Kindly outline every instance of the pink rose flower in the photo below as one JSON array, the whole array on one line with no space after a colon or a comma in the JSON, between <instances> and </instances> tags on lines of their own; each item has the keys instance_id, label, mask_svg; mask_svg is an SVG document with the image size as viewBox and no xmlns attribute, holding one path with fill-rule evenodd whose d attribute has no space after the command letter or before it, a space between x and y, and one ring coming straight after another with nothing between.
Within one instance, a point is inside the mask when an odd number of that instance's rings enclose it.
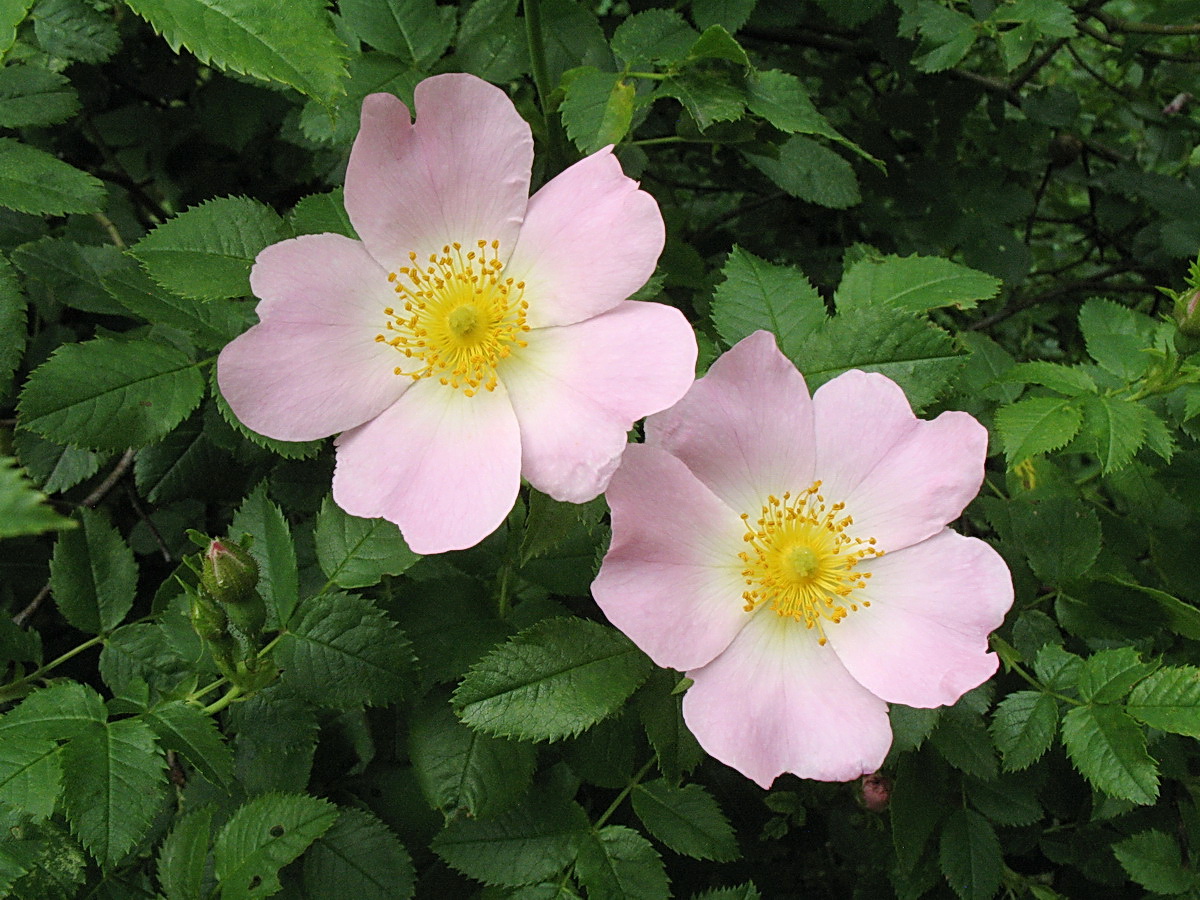
<instances>
[{"instance_id":1,"label":"pink rose flower","mask_svg":"<svg viewBox=\"0 0 1200 900\"><path fill-rule=\"evenodd\" d=\"M916 419L900 387L882 375L851 370L823 385L811 399L801 374L776 348L773 336L760 330L726 352L673 408L647 419L645 444L630 446L606 493L612 512L612 543L592 590L605 614L659 665L682 670L694 681L683 701L683 718L707 752L767 788L781 772L828 781L847 781L878 770L892 744L887 702L927 708L951 703L995 673L998 660L988 649L988 634L1000 625L1014 597L1008 568L991 546L946 528L980 489L986 452L987 431L967 413L947 411L932 421Z\"/></svg>"},{"instance_id":2,"label":"pink rose flower","mask_svg":"<svg viewBox=\"0 0 1200 900\"><path fill-rule=\"evenodd\" d=\"M581 503L601 493L616 467L633 421L673 404L694 380L695 336L680 312L664 305L626 300L651 276L665 239L657 203L624 174L609 147L568 168L529 198L533 148L530 130L504 92L471 75L448 74L426 79L415 88L416 124L401 101L384 93L366 97L346 176L345 205L360 241L333 234L306 235L272 245L257 256L250 278L260 322L223 349L218 362L218 384L234 412L250 428L272 438L301 441L338 434L333 499L350 514L395 521L414 552L433 553L473 546L501 524L514 503L521 477L556 499Z\"/></svg>"}]
</instances>

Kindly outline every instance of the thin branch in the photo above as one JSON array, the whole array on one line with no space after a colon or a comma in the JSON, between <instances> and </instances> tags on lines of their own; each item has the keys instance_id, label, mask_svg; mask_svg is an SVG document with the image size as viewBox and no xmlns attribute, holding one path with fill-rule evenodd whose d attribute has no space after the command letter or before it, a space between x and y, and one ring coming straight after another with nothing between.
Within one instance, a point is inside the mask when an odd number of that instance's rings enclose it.
<instances>
[{"instance_id":1,"label":"thin branch","mask_svg":"<svg viewBox=\"0 0 1200 900\"><path fill-rule=\"evenodd\" d=\"M1196 23L1184 25L1171 25L1125 20L1099 10L1090 13L1093 17L1100 21L1111 31L1135 34L1144 34L1164 36L1192 35L1200 34L1200 23Z\"/></svg>"},{"instance_id":2,"label":"thin branch","mask_svg":"<svg viewBox=\"0 0 1200 900\"><path fill-rule=\"evenodd\" d=\"M1139 47L1135 52L1141 55L1164 61L1188 63L1195 63L1200 62L1200 56L1165 52L1146 47ZM1125 50L1125 43L1099 31L1082 21L1077 21L1076 26L1079 31L1095 39L1099 42L1118 49Z\"/></svg>"},{"instance_id":3,"label":"thin branch","mask_svg":"<svg viewBox=\"0 0 1200 900\"><path fill-rule=\"evenodd\" d=\"M78 506L89 508L96 506L112 489L127 472L134 460L135 454L134 449L128 449L110 473ZM35 597L21 610L13 616L12 622L19 627L23 626L34 614L51 592L51 584L48 580Z\"/></svg>"}]
</instances>

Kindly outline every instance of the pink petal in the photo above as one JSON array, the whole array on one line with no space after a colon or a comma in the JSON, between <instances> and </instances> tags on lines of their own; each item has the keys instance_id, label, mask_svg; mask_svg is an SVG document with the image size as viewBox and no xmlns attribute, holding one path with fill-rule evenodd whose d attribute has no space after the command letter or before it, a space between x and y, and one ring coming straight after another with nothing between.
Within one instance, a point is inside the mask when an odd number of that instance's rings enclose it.
<instances>
[{"instance_id":1,"label":"pink petal","mask_svg":"<svg viewBox=\"0 0 1200 900\"><path fill-rule=\"evenodd\" d=\"M468 244L480 239L501 241L501 258L512 252L527 203L533 148L530 129L504 92L470 74L446 74L428 78L415 87L416 124L411 124L406 106L390 94L371 94L363 102L360 130L353 147L346 175L345 202L349 218L372 254L389 271L407 263L410 250L422 258L454 240Z\"/></svg>"},{"instance_id":2,"label":"pink petal","mask_svg":"<svg viewBox=\"0 0 1200 900\"><path fill-rule=\"evenodd\" d=\"M410 382L393 374L399 356L394 349L374 340L387 322L383 310L395 300L384 273L359 242L335 234L308 235L271 245L259 253L250 277L253 290L262 300L256 309L262 321L224 347L217 362L218 386L239 419L255 431L280 440L307 440L330 435L366 422L394 402Z\"/></svg>"},{"instance_id":3,"label":"pink petal","mask_svg":"<svg viewBox=\"0 0 1200 900\"><path fill-rule=\"evenodd\" d=\"M606 494L612 513L613 541L591 590L594 598L609 620L660 665L682 670L704 665L722 651L752 617L743 611L741 565L736 555L743 548L741 519L696 479L678 459L657 448L630 444Z\"/></svg>"},{"instance_id":4,"label":"pink petal","mask_svg":"<svg viewBox=\"0 0 1200 900\"><path fill-rule=\"evenodd\" d=\"M832 501L844 501L855 522L855 534L877 538L882 548L892 551L929 538L958 516L977 493L982 482L987 445L987 430L966 412L945 412L932 421L916 419L902 390L886 376L854 370L841 375L819 388L813 399L817 439L817 473L823 484L822 493Z\"/></svg>"},{"instance_id":5,"label":"pink petal","mask_svg":"<svg viewBox=\"0 0 1200 900\"><path fill-rule=\"evenodd\" d=\"M675 406L646 420L646 443L658 446L682 460L700 480L738 513L758 514L768 494L804 490L813 480L814 444L811 402L802 376L777 348L772 334L761 330L745 338L718 359Z\"/></svg>"},{"instance_id":6,"label":"pink petal","mask_svg":"<svg viewBox=\"0 0 1200 900\"><path fill-rule=\"evenodd\" d=\"M349 514L366 518L383 517L397 524L412 551L425 555L471 547L497 528L511 509L519 487L520 443L517 422L502 384L493 392L482 392L472 397L428 379L416 383L389 409L371 421L339 436L333 491L335 501Z\"/></svg>"},{"instance_id":7,"label":"pink petal","mask_svg":"<svg viewBox=\"0 0 1200 900\"><path fill-rule=\"evenodd\" d=\"M569 326L540 329L529 332L529 346L504 364L502 375L521 426L523 473L533 486L560 500L583 502L597 496L606 486L626 446L627 433L635 420L669 406L681 397L692 383L697 349L693 330L678 310L656 303L624 302L608 313Z\"/></svg>"},{"instance_id":8,"label":"pink petal","mask_svg":"<svg viewBox=\"0 0 1200 900\"><path fill-rule=\"evenodd\" d=\"M886 704L854 680L828 645L820 648L814 632L767 609L760 609L727 649L705 667L687 673L695 682L683 699L683 716L688 726L707 753L743 773L765 789L783 772L823 781L847 781L878 770L892 742Z\"/></svg>"},{"instance_id":9,"label":"pink petal","mask_svg":"<svg viewBox=\"0 0 1200 900\"><path fill-rule=\"evenodd\" d=\"M665 228L655 199L638 188L638 183L624 175L609 146L576 163L546 184L530 200L518 243L506 272L527 284L525 295L530 302L529 323L534 327L568 324L589 318L615 306L638 290L651 276L664 245Z\"/></svg>"},{"instance_id":10,"label":"pink petal","mask_svg":"<svg viewBox=\"0 0 1200 900\"><path fill-rule=\"evenodd\" d=\"M988 634L1000 626L1014 599L1009 570L998 554L983 541L962 536L948 529L924 541L860 566L873 574L866 589L854 595L871 601L870 608L860 608L826 630L828 640L854 679L883 700L923 708L952 704L967 691L989 679L998 667L997 655L989 652Z\"/></svg>"}]
</instances>

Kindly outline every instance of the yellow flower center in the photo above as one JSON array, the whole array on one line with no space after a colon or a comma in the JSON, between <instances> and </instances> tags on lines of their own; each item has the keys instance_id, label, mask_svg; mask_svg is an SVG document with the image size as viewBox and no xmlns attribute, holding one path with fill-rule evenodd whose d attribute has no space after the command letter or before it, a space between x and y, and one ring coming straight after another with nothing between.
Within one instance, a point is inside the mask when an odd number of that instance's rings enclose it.
<instances>
[{"instance_id":1,"label":"yellow flower center","mask_svg":"<svg viewBox=\"0 0 1200 900\"><path fill-rule=\"evenodd\" d=\"M387 275L403 305L385 308L386 333L377 334L374 340L392 345L407 361L394 369L395 374L418 380L431 377L472 397L480 388L493 392L498 385L497 366L517 348L528 346L522 335L531 329L526 323L528 303L524 298L525 284L502 276L503 264L499 258L499 242L478 240L475 249L464 252L460 242L444 246L440 255L432 253L421 267L414 252L409 254L410 264Z\"/></svg>"},{"instance_id":2,"label":"yellow flower center","mask_svg":"<svg viewBox=\"0 0 1200 900\"><path fill-rule=\"evenodd\" d=\"M871 573L856 570L862 560L883 556L885 551L876 549L876 538L855 538L845 532L854 520L845 513L845 503L828 504L820 492L820 480L796 495L769 496L758 518L751 523L750 514L740 515L748 530L743 539L750 546L738 555L744 566L742 574L748 587L743 596L748 613L766 604L780 616L789 617L818 632L820 645L826 644L825 624L836 624L859 607L870 607L870 601L855 599L855 592L865 588Z\"/></svg>"}]
</instances>

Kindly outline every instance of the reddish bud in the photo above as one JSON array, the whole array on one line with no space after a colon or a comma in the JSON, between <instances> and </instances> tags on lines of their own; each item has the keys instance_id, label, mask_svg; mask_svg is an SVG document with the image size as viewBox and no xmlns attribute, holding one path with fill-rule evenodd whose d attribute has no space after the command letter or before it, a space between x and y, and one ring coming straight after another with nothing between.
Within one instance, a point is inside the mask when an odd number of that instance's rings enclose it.
<instances>
[{"instance_id":1,"label":"reddish bud","mask_svg":"<svg viewBox=\"0 0 1200 900\"><path fill-rule=\"evenodd\" d=\"M881 773L877 772L864 776L861 780L862 801L865 808L871 812L880 813L884 812L889 806L892 787L891 779Z\"/></svg>"}]
</instances>

